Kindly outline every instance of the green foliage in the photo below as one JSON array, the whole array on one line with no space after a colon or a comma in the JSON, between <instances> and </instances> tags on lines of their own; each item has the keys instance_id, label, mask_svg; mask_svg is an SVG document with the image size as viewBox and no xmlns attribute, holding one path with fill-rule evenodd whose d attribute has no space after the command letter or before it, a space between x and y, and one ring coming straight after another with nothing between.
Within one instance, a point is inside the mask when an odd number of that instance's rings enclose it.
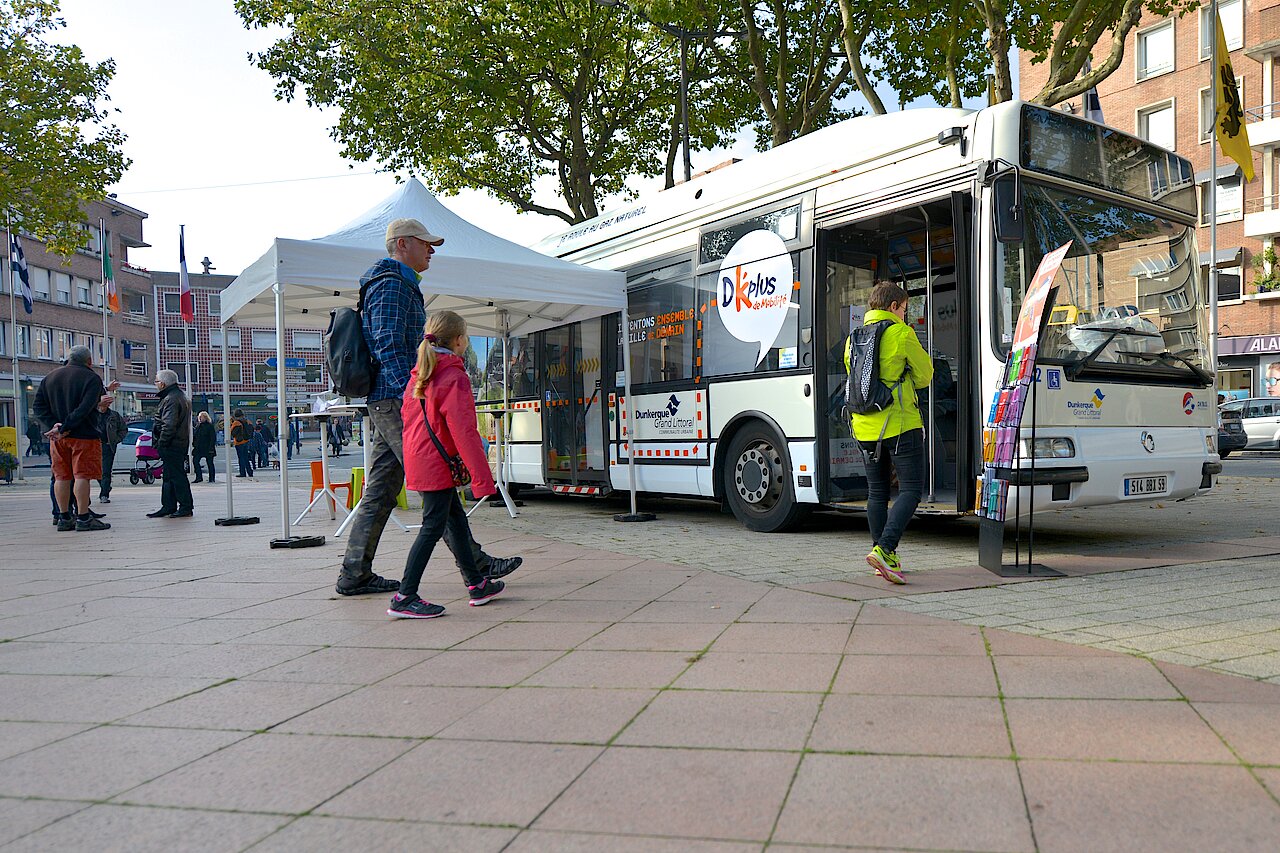
<instances>
[{"instance_id":1,"label":"green foliage","mask_svg":"<svg viewBox=\"0 0 1280 853\"><path fill-rule=\"evenodd\" d=\"M1280 268L1274 244L1268 243L1262 253L1253 256L1252 265L1255 273L1253 283L1258 293L1274 292L1280 289Z\"/></svg>"},{"instance_id":2,"label":"green foliage","mask_svg":"<svg viewBox=\"0 0 1280 853\"><path fill-rule=\"evenodd\" d=\"M659 174L670 146L678 86L672 40L637 18L587 0L425 0L412 4L388 4L379 0L319 2L312 0L237 0L236 8L248 27L285 26L286 32L269 50L250 58L276 78L278 98L292 99L300 88L311 105L340 107L341 115L331 132L352 159L378 161L390 169L418 172L439 192L479 188L521 210L553 215L571 224L595 216L605 196L628 197L627 177ZM736 122L702 112L693 141L703 147L722 143ZM555 180L565 207L553 208L535 202L536 184L544 176Z\"/></svg>"},{"instance_id":3,"label":"green foliage","mask_svg":"<svg viewBox=\"0 0 1280 853\"><path fill-rule=\"evenodd\" d=\"M115 67L111 59L96 65L86 61L79 47L50 44L45 37L65 26L56 0L0 0L0 181L0 213L11 211L15 226L34 235L65 255L84 244L88 235L80 228L85 204L103 198L107 187L118 181L129 164L121 151L125 135L109 121L112 110L103 105Z\"/></svg>"},{"instance_id":4,"label":"green foliage","mask_svg":"<svg viewBox=\"0 0 1280 853\"><path fill-rule=\"evenodd\" d=\"M0 450L0 471L9 472L17 469L18 465L18 460L16 456L8 451Z\"/></svg>"}]
</instances>

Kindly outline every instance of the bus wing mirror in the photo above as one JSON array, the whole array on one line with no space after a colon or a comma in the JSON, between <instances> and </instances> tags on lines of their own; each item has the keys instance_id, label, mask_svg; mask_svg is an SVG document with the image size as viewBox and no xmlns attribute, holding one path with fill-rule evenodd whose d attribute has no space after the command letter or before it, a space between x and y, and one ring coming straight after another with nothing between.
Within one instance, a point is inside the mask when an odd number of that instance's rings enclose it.
<instances>
[{"instance_id":1,"label":"bus wing mirror","mask_svg":"<svg viewBox=\"0 0 1280 853\"><path fill-rule=\"evenodd\" d=\"M1025 227L1020 183L1016 172L1009 172L996 178L993 183L994 201L994 217L996 237L1000 243L1021 243L1025 237Z\"/></svg>"}]
</instances>

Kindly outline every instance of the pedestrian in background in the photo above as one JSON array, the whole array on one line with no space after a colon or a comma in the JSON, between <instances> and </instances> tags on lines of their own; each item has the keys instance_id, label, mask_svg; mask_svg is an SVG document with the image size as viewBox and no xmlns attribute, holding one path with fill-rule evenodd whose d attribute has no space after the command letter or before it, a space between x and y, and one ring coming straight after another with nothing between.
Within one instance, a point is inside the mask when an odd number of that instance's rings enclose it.
<instances>
[{"instance_id":1,"label":"pedestrian in background","mask_svg":"<svg viewBox=\"0 0 1280 853\"><path fill-rule=\"evenodd\" d=\"M202 461L207 464L208 472L208 481L213 484L215 480L216 431L208 412L201 411L197 417L197 422L192 441L192 455L194 476L194 482L198 483L202 482Z\"/></svg>"},{"instance_id":2,"label":"pedestrian in background","mask_svg":"<svg viewBox=\"0 0 1280 853\"><path fill-rule=\"evenodd\" d=\"M149 518L184 518L193 516L193 498L185 468L191 442L191 404L179 385L176 372L168 369L157 371L154 382L159 392L160 403L153 422L153 445L159 454L163 469L160 509L147 514Z\"/></svg>"},{"instance_id":3,"label":"pedestrian in background","mask_svg":"<svg viewBox=\"0 0 1280 853\"><path fill-rule=\"evenodd\" d=\"M385 244L389 256L375 263L361 278L359 304L364 337L378 369L374 387L367 396L368 421L374 429L367 446L369 462L363 497L347 537L348 543L335 591L343 596L396 591L400 584L372 573L372 562L383 530L405 482L402 407L426 319L420 273L428 269L432 254L445 240L432 234L416 219L397 219L388 224ZM473 540L469 540L475 564L487 577L496 579L511 573L521 564L521 557L495 558L485 554Z\"/></svg>"},{"instance_id":4,"label":"pedestrian in background","mask_svg":"<svg viewBox=\"0 0 1280 853\"><path fill-rule=\"evenodd\" d=\"M268 437L270 434L263 420L259 418L256 423L254 430L254 437L252 441L252 457L256 468L266 468L270 466L269 454L270 441Z\"/></svg>"},{"instance_id":5,"label":"pedestrian in background","mask_svg":"<svg viewBox=\"0 0 1280 853\"><path fill-rule=\"evenodd\" d=\"M286 444L287 458L291 460L296 446L297 451L300 455L302 446L299 421L291 417L287 417L288 425Z\"/></svg>"},{"instance_id":6,"label":"pedestrian in background","mask_svg":"<svg viewBox=\"0 0 1280 853\"><path fill-rule=\"evenodd\" d=\"M26 431L26 435L29 443L26 452L26 456L36 456L43 455L45 451L42 431L39 424L36 420L29 420Z\"/></svg>"},{"instance_id":7,"label":"pedestrian in background","mask_svg":"<svg viewBox=\"0 0 1280 853\"><path fill-rule=\"evenodd\" d=\"M867 518L874 545L866 560L879 576L895 584L905 584L902 564L896 550L907 524L912 518L921 498L925 463L923 422L918 406L916 390L929 387L933 374L933 364L914 330L904 322L909 296L900 285L880 280L871 291L863 326L889 321L880 340L877 378L892 390L892 403L886 408L867 414L851 414L852 428L862 450L868 484ZM892 474L897 471L898 494L889 511L889 496ZM846 371L850 369L850 347L846 347L845 361Z\"/></svg>"},{"instance_id":8,"label":"pedestrian in background","mask_svg":"<svg viewBox=\"0 0 1280 853\"><path fill-rule=\"evenodd\" d=\"M471 475L470 487L477 499L497 493L478 430L474 396L461 356L469 346L466 321L452 310L433 313L427 321L417 361L404 394L402 410L406 486L420 493L423 503L422 524L409 553L399 589L386 612L394 618L433 618L444 614L445 607L423 600L418 593L422 576L436 543L443 537L450 548L467 587L470 606L482 606L504 591L504 581L487 577L476 566L467 516L457 492L460 486L453 468L459 458Z\"/></svg>"},{"instance_id":9,"label":"pedestrian in background","mask_svg":"<svg viewBox=\"0 0 1280 853\"><path fill-rule=\"evenodd\" d=\"M253 472L250 443L252 439L253 432L241 409L234 409L229 432L230 438L237 455L239 468L238 478L253 477Z\"/></svg>"},{"instance_id":10,"label":"pedestrian in background","mask_svg":"<svg viewBox=\"0 0 1280 853\"><path fill-rule=\"evenodd\" d=\"M108 409L102 416L102 440L101 444L102 462L102 475L100 479L100 490L99 499L102 504L110 503L110 494L112 487L112 474L117 448L128 434L128 427L122 415L113 409Z\"/></svg>"},{"instance_id":11,"label":"pedestrian in background","mask_svg":"<svg viewBox=\"0 0 1280 853\"><path fill-rule=\"evenodd\" d=\"M58 531L92 531L110 529L109 525L90 515L90 481L102 478L101 414L108 409L113 401L101 379L93 369L91 350L85 346L76 346L69 349L66 365L51 372L40 383L32 406L37 420L47 428L42 436L50 441L50 455L55 497L60 514ZM71 503L74 494L76 515L72 516ZM118 382L112 382L112 389L119 387Z\"/></svg>"}]
</instances>

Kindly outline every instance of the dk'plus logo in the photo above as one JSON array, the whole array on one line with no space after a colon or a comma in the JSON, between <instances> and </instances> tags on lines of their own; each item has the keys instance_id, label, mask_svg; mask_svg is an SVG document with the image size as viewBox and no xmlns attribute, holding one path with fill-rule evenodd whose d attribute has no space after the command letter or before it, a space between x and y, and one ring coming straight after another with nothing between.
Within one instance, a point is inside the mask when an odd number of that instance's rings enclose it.
<instances>
[{"instance_id":1,"label":"dk'plus logo","mask_svg":"<svg viewBox=\"0 0 1280 853\"><path fill-rule=\"evenodd\" d=\"M672 394L669 399L667 405L666 410L669 416L674 416L677 412L679 408L680 402L676 395Z\"/></svg>"},{"instance_id":2,"label":"dk'plus logo","mask_svg":"<svg viewBox=\"0 0 1280 853\"><path fill-rule=\"evenodd\" d=\"M793 270L791 259L785 244L776 233L766 230L758 230L742 235L723 259L720 267L717 306L720 320L728 332L738 340L760 345L757 366L773 346L790 310Z\"/></svg>"},{"instance_id":3,"label":"dk'plus logo","mask_svg":"<svg viewBox=\"0 0 1280 853\"><path fill-rule=\"evenodd\" d=\"M1195 409L1195 403L1193 394L1189 392L1184 394L1182 403L1184 412L1188 416L1192 415Z\"/></svg>"}]
</instances>

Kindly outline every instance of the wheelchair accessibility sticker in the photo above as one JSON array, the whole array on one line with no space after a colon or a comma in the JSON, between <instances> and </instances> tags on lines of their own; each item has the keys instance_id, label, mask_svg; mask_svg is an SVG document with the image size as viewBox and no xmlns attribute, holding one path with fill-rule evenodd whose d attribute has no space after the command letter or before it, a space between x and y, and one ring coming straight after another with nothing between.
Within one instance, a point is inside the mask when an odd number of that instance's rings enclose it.
<instances>
[{"instance_id":1,"label":"wheelchair accessibility sticker","mask_svg":"<svg viewBox=\"0 0 1280 853\"><path fill-rule=\"evenodd\" d=\"M1057 390L1061 389L1061 371L1057 369L1047 369L1047 380L1048 388L1052 390Z\"/></svg>"}]
</instances>

